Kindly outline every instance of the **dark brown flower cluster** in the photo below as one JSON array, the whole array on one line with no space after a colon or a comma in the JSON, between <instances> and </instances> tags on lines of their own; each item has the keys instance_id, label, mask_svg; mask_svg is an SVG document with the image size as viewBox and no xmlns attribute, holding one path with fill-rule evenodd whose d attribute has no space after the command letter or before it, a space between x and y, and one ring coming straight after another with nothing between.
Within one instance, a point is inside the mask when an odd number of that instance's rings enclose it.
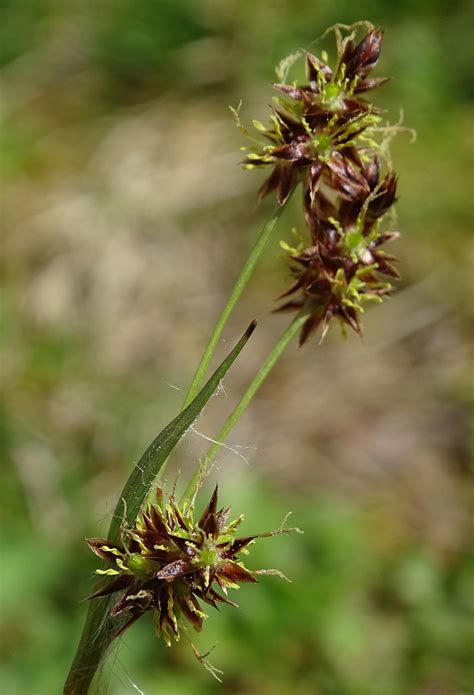
<instances>
[{"instance_id":1,"label":"dark brown flower cluster","mask_svg":"<svg viewBox=\"0 0 474 695\"><path fill-rule=\"evenodd\" d=\"M201 629L205 617L200 602L216 607L222 602L235 606L227 597L228 588L238 588L242 582L256 582L257 574L280 574L275 570L249 571L239 559L239 553L248 554L247 548L255 539L298 530L284 527L272 532L252 536L236 537L236 531L244 517L229 522L230 508L217 510L218 496L216 487L209 503L196 523L193 519L193 503L186 502L180 508L172 495L166 503L161 488L157 492L157 504L150 504L137 520L133 528L122 529L122 544L113 544L104 539L88 539L87 543L95 554L109 562L110 566L95 572L114 578L92 595L91 599L115 593L119 595L112 611L113 615L125 615L122 624L115 636L119 635L147 611L154 611L157 634L161 635L168 646L180 637L180 623L183 617L197 630Z\"/></svg>"},{"instance_id":2,"label":"dark brown flower cluster","mask_svg":"<svg viewBox=\"0 0 474 695\"><path fill-rule=\"evenodd\" d=\"M334 316L361 334L360 316L366 301L380 301L392 290L388 277L399 277L391 262L396 259L382 251L383 245L397 236L397 232L386 230L383 218L395 202L397 181L391 167L385 134L389 130L381 125L380 112L361 95L385 83L388 78L375 78L370 75L379 58L382 36L381 32L369 25L363 38L357 44L354 32L344 37L336 26L337 54L334 68L330 67L325 52L320 59L311 53L305 53L307 84L303 86L281 82L274 85L283 97L277 97L272 108L271 123L267 128L257 121L253 124L266 140L262 143L256 141L248 148L244 166L249 169L271 166L272 170L260 190L261 197L275 190L278 202L283 205L299 182L303 188L305 218L309 235L309 244L305 241L297 250L287 247L294 282L282 296L291 298L276 311L303 310L309 315L300 335L300 345L322 324L323 336Z\"/></svg>"}]
</instances>

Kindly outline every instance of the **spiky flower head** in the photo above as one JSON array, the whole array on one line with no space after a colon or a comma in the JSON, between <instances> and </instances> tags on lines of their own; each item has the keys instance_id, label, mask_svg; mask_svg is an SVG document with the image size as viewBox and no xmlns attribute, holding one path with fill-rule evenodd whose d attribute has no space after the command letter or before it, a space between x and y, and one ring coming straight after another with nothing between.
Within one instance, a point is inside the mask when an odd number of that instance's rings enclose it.
<instances>
[{"instance_id":1,"label":"spiky flower head","mask_svg":"<svg viewBox=\"0 0 474 695\"><path fill-rule=\"evenodd\" d=\"M218 492L217 487L198 521L194 521L194 503L188 501L179 506L172 494L166 502L161 488L157 490L157 503L149 503L132 528L123 528L121 544L112 544L105 539L88 539L87 543L95 554L108 561L109 566L95 572L113 578L89 598L95 598L115 593L119 596L112 609L112 615L124 615L116 637L146 612L153 611L157 633L168 646L180 637L180 627L185 619L198 631L202 628L203 620L206 616L202 609L202 603L217 607L221 602L236 606L227 596L229 589L238 589L241 583L256 583L258 574L281 574L275 570L249 571L241 561L240 554L248 554L248 547L256 539L297 530L283 526L276 531L255 535L238 537L236 531L244 517L229 521L230 508L218 509Z\"/></svg>"},{"instance_id":2,"label":"spiky flower head","mask_svg":"<svg viewBox=\"0 0 474 695\"><path fill-rule=\"evenodd\" d=\"M333 28L336 40L336 58L332 66L325 51L319 57L306 51L285 59L276 70L280 80L275 86L281 96L274 98L270 126L254 121L254 125L266 142L254 139L241 124L238 112L233 112L240 128L252 140L243 165L248 169L271 167L272 171L259 190L262 197L275 190L280 206L285 203L298 183L302 184L305 221L309 238L293 250L285 243L294 282L282 296L288 299L277 311L303 311L307 318L300 335L300 345L321 325L324 336L332 319L336 318L361 334L360 317L367 302L381 302L393 289L387 278L399 277L392 263L396 259L381 248L399 234L386 225L387 214L396 200L397 178L393 172L389 151L390 139L402 127L381 123L380 110L364 98L367 92L387 82L388 78L373 77L371 73L379 58L383 33L368 22L360 22L350 27L337 25ZM302 85L287 82L289 68L304 53L307 83ZM365 33L356 40L360 28Z\"/></svg>"},{"instance_id":3,"label":"spiky flower head","mask_svg":"<svg viewBox=\"0 0 474 695\"><path fill-rule=\"evenodd\" d=\"M249 169L271 166L272 172L259 190L262 197L275 190L279 203L283 204L300 181L309 189L313 200L322 182L338 188L341 195L348 197L365 185L360 173L361 157L373 150L374 144L371 131L380 123L379 111L370 103L361 98L360 94L379 86L389 78L368 78L379 57L382 33L368 24L367 34L358 44L354 42L354 31L344 38L336 27L337 56L334 68L330 68L325 52L321 58L305 51L306 72L308 84L301 86L280 81L273 86L284 96L275 97L269 126L254 120L254 125L264 138L264 142L254 139L241 124L237 110L234 115L240 128L254 143L249 147L243 166ZM286 78L287 68L279 71L280 77Z\"/></svg>"},{"instance_id":4,"label":"spiky flower head","mask_svg":"<svg viewBox=\"0 0 474 695\"><path fill-rule=\"evenodd\" d=\"M294 280L282 297L292 297L276 311L308 310L310 314L300 333L300 344L304 343L312 332L322 325L323 338L327 331L331 320L337 318L357 333L361 333L360 315L364 312L364 304L368 302L381 302L393 289L387 277L398 278L398 273L392 263L396 258L382 250L383 245L399 236L397 231L383 230L383 218L396 199L396 178L389 169L380 182L380 163L377 157L362 167L362 175L366 184L364 194L348 199L339 197L332 201L320 192L315 203L306 199L305 216L311 239L311 246L303 250L288 249L291 270Z\"/></svg>"}]
</instances>

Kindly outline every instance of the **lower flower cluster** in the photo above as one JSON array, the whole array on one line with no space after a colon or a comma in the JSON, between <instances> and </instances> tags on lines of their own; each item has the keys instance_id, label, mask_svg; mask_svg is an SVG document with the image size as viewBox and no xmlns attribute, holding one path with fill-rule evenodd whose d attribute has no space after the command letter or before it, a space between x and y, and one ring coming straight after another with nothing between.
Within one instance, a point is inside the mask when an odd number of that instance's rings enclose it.
<instances>
[{"instance_id":1,"label":"lower flower cluster","mask_svg":"<svg viewBox=\"0 0 474 695\"><path fill-rule=\"evenodd\" d=\"M168 646L180 637L180 625L184 618L199 632L206 616L200 602L216 607L222 602L237 606L227 598L228 588L239 588L240 583L249 582L255 583L257 574L281 574L275 570L249 571L238 558L239 554L247 554L249 545L257 538L266 537L296 530L285 527L265 534L237 537L236 532L243 516L229 522L230 508L217 509L218 494L217 487L197 523L193 517L193 503L186 502L180 507L171 495L165 503L162 489L157 489L157 503L149 505L138 518L133 528L122 529L122 544L113 544L104 539L87 539L88 547L98 556L109 562L109 568L95 570L100 575L114 577L92 595L91 599L116 593L120 594L112 609L112 615L124 614L124 620L115 637L119 635L147 611L154 611L156 631Z\"/></svg>"}]
</instances>

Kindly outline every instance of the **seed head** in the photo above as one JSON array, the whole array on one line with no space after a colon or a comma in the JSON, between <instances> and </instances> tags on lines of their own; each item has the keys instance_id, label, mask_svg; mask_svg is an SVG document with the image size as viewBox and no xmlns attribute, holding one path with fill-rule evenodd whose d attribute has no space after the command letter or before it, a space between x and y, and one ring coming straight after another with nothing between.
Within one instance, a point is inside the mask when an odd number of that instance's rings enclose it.
<instances>
[{"instance_id":1,"label":"seed head","mask_svg":"<svg viewBox=\"0 0 474 695\"><path fill-rule=\"evenodd\" d=\"M230 508L217 510L218 493L217 486L198 522L193 519L194 504L189 502L179 507L172 495L165 504L162 489L157 490L157 503L149 505L137 520L133 528L123 528L121 544L112 544L104 539L87 539L88 547L97 555L110 563L108 568L95 570L98 574L114 577L111 581L94 593L91 598L117 593L118 598L112 610L113 615L124 613L126 618L116 637L146 612L153 610L157 632L168 646L180 637L180 626L184 618L197 630L201 630L205 615L200 602L216 607L222 602L235 606L227 597L228 589L238 589L241 583L256 583L256 574L266 571L252 572L245 567L238 556L248 553L247 548L255 539L295 530L284 527L275 532L250 536L237 537L236 531L244 517L229 521Z\"/></svg>"},{"instance_id":2,"label":"seed head","mask_svg":"<svg viewBox=\"0 0 474 695\"><path fill-rule=\"evenodd\" d=\"M338 52L335 69L329 67L325 53L323 60L306 51L305 56L308 85L278 83L273 86L282 96L275 98L269 125L254 121L254 125L266 141L260 142L253 138L244 162L244 168L251 169L271 166L273 170L260 189L261 198L275 189L279 203L283 204L300 181L310 190L313 200L321 183L337 187L346 197L359 192L364 183L360 175L361 155L376 146L368 136L371 130L380 123L379 110L358 95L386 82L387 78L368 79L368 75L378 60L382 35L380 31L372 28L360 43L355 44L351 35L338 42ZM248 135L238 119L238 113L234 112L240 128Z\"/></svg>"},{"instance_id":3,"label":"seed head","mask_svg":"<svg viewBox=\"0 0 474 695\"><path fill-rule=\"evenodd\" d=\"M302 183L305 220L309 239L293 249L282 243L288 252L293 281L290 287L282 296L288 300L276 311L303 310L308 316L300 335L300 345L321 324L324 336L332 319L337 318L361 334L360 317L367 302L381 302L393 289L387 278L400 277L392 262L397 259L383 251L384 244L398 236L398 232L388 229L385 220L396 199L397 178L392 169L388 146L393 135L403 128L381 123L380 111L363 96L386 82L388 78L374 78L371 74L380 56L382 32L366 22L359 22L348 29L340 25L333 26L336 42L336 60L331 66L325 51L320 56L304 51L307 84L287 83L288 70L299 54L286 58L277 69L280 81L274 86L278 93L268 126L254 120L254 125L264 138L264 143L252 137L240 123L238 112L233 112L239 127L252 141L244 162L246 169L271 167L272 171L259 190L262 197L275 190L278 202L284 204L298 183ZM363 25L365 35L357 42L354 36Z\"/></svg>"},{"instance_id":4,"label":"seed head","mask_svg":"<svg viewBox=\"0 0 474 695\"><path fill-rule=\"evenodd\" d=\"M300 336L300 344L304 343L311 333L322 324L323 336L327 332L331 319L338 318L357 333L361 333L360 315L364 312L364 304L371 301L379 302L393 290L386 277L400 277L391 262L397 259L393 256L385 253L381 247L399 235L396 231L381 230L383 217L396 200L396 178L389 170L379 183L380 164L377 157L362 167L361 172L365 182L364 193L353 197L338 197L334 203L320 191L314 202L309 193L306 197L305 216L311 239L312 245L299 253L290 252L289 259L294 280L290 287L281 297L293 297L276 310L281 311L309 309L311 314L303 327Z\"/></svg>"}]
</instances>

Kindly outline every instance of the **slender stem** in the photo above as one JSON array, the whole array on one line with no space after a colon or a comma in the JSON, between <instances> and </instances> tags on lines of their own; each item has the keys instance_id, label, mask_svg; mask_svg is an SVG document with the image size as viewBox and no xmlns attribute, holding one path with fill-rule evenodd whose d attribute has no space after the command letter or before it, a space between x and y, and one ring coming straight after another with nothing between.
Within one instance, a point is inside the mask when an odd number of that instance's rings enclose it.
<instances>
[{"instance_id":1,"label":"slender stem","mask_svg":"<svg viewBox=\"0 0 474 695\"><path fill-rule=\"evenodd\" d=\"M284 206L279 205L264 226L234 285L228 300L223 310L216 323L204 353L195 373L184 402L183 408L187 406L193 399L199 391L207 370L216 348L221 334L226 323L238 300L246 286L258 261L264 250L270 238L272 232L280 216Z\"/></svg>"},{"instance_id":2,"label":"slender stem","mask_svg":"<svg viewBox=\"0 0 474 695\"><path fill-rule=\"evenodd\" d=\"M192 478L184 494L183 499L192 497L201 481L206 474L221 448L225 440L255 395L258 390L282 355L286 348L297 334L307 319L309 314L308 310L302 310L288 326L264 362L237 405L223 426Z\"/></svg>"}]
</instances>

